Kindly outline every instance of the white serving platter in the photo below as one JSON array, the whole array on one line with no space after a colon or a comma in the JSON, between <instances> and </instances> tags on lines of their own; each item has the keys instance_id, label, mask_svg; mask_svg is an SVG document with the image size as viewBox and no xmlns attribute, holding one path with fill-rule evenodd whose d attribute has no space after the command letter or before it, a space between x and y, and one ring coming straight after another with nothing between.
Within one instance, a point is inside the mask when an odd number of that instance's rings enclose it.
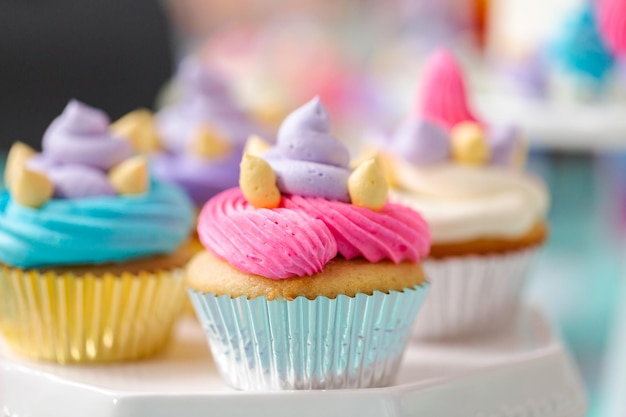
<instances>
[{"instance_id":1,"label":"white serving platter","mask_svg":"<svg viewBox=\"0 0 626 417\"><path fill-rule=\"evenodd\" d=\"M412 341L406 353L396 384L386 388L328 391L245 392L232 390L222 382L213 363L201 329L193 318L185 318L177 325L175 338L165 352L153 359L120 365L82 366L65 366L27 361L13 356L4 345L0 345L0 414L5 417L189 417L224 416L318 417L322 416L401 417L407 416L456 417L583 417L587 407L584 391L579 375L567 353L541 313L533 308L527 308L519 314L516 326L495 337L444 344L428 344Z\"/></svg>"}]
</instances>

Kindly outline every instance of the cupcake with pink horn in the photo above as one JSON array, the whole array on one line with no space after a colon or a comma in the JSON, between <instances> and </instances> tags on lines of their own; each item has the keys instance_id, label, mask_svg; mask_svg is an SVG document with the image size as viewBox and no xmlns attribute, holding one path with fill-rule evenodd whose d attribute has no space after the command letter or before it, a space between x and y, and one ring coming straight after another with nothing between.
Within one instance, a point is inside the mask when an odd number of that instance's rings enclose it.
<instances>
[{"instance_id":1,"label":"cupcake with pink horn","mask_svg":"<svg viewBox=\"0 0 626 417\"><path fill-rule=\"evenodd\" d=\"M388 139L383 159L393 181L392 200L408 205L423 214L431 230L433 242L430 254L424 263L426 273L432 283L432 292L417 320L416 331L421 338L450 338L493 331L511 324L518 309L522 287L535 254L547 236L546 214L549 198L544 184L523 171L527 148L517 127L492 125L474 112L469 102L462 72L454 57L446 50L439 50L432 55L424 69L421 91L411 112Z\"/></svg>"}]
</instances>

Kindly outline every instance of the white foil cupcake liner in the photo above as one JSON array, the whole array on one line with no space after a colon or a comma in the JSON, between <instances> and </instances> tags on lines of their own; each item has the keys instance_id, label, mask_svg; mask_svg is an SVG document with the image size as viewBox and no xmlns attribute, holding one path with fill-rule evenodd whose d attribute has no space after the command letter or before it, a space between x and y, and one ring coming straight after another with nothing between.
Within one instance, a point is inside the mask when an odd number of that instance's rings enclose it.
<instances>
[{"instance_id":1,"label":"white foil cupcake liner","mask_svg":"<svg viewBox=\"0 0 626 417\"><path fill-rule=\"evenodd\" d=\"M224 380L235 388L246 390L337 389L387 386L392 383L397 373L415 316L426 295L427 283L401 292L392 291L387 294L376 291L372 295L358 294L354 297L341 295L333 299L321 296L311 300L301 297L291 300L268 300L261 296L250 300L243 297L218 296L189 290L190 297L208 340L213 357Z\"/></svg>"},{"instance_id":2,"label":"white foil cupcake liner","mask_svg":"<svg viewBox=\"0 0 626 417\"><path fill-rule=\"evenodd\" d=\"M160 350L168 340L172 326L182 307L185 297L183 280L184 270L180 269L151 272L94 275L90 273L81 274L45 272L0 266L0 328L3 337L15 353L31 358L66 363L108 362L143 358Z\"/></svg>"},{"instance_id":3,"label":"white foil cupcake liner","mask_svg":"<svg viewBox=\"0 0 626 417\"><path fill-rule=\"evenodd\" d=\"M422 263L425 274L431 285L428 298L417 316L414 327L414 336L422 340L443 340L485 334L497 331L513 321L520 305L520 296L530 267L538 251L537 247L503 254L462 256L433 260L426 259Z\"/></svg>"}]
</instances>

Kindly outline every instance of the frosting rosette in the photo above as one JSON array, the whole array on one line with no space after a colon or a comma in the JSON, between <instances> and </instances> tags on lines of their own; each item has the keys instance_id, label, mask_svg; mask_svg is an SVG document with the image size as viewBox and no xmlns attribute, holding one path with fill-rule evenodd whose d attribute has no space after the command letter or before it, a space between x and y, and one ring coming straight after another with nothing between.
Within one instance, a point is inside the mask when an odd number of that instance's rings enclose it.
<instances>
[{"instance_id":1,"label":"frosting rosette","mask_svg":"<svg viewBox=\"0 0 626 417\"><path fill-rule=\"evenodd\" d=\"M274 279L312 275L322 270L327 263L338 255L348 259L359 257L375 262L385 259L398 263L405 260L416 262L428 254L430 237L426 223L416 212L403 206L389 203L380 212L337 201L316 197L306 197L295 195L283 196L280 207L273 209L256 209L246 201L240 190L232 189L218 194L205 205L199 217L198 230L201 241L210 250L241 271Z\"/></svg>"},{"instance_id":2,"label":"frosting rosette","mask_svg":"<svg viewBox=\"0 0 626 417\"><path fill-rule=\"evenodd\" d=\"M241 157L244 143L251 134L258 134L260 129L236 104L228 89L227 84L222 75L203 65L196 57L188 57L180 66L177 78L183 89L183 98L177 103L163 109L156 114L156 128L163 150L153 155L153 168L157 178L176 184L184 189L196 204L200 205L218 192L237 185Z\"/></svg>"},{"instance_id":3,"label":"frosting rosette","mask_svg":"<svg viewBox=\"0 0 626 417\"><path fill-rule=\"evenodd\" d=\"M9 265L24 268L116 262L172 252L187 239L193 223L193 208L188 198L180 190L151 180L146 158L135 156L129 142L111 133L108 116L103 112L72 99L60 116L56 118L45 132L42 146L43 152L38 154L26 145L17 142L8 155L5 173L6 190L0 195L0 260Z\"/></svg>"},{"instance_id":4,"label":"frosting rosette","mask_svg":"<svg viewBox=\"0 0 626 417\"><path fill-rule=\"evenodd\" d=\"M374 161L366 161L353 170L348 167L349 157L347 148L330 134L330 122L326 110L319 99L315 98L290 114L279 128L277 144L257 157L245 154L241 166L240 189L234 188L220 193L205 204L198 221L198 233L203 244L211 251L242 272L274 279L308 276L321 272L326 264L339 255L348 260L359 257L373 263L388 259L396 264L404 261L417 262L429 252L430 235L426 224L417 212L402 206L386 202L386 184Z\"/></svg>"}]
</instances>

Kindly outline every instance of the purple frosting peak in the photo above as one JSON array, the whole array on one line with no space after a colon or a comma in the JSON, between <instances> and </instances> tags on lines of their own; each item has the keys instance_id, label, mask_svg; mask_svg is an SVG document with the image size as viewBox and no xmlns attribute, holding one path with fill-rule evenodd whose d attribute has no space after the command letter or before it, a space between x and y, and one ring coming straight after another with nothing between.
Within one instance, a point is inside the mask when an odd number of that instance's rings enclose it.
<instances>
[{"instance_id":1,"label":"purple frosting peak","mask_svg":"<svg viewBox=\"0 0 626 417\"><path fill-rule=\"evenodd\" d=\"M350 198L347 187L347 182L350 172L348 167L349 161L349 153L346 147L339 141L330 135L330 122L328 114L320 100L316 97L287 116L279 130L277 144L262 156L269 162L277 176L277 184L282 193L313 197L320 197L328 199L349 202Z\"/></svg>"},{"instance_id":2,"label":"purple frosting peak","mask_svg":"<svg viewBox=\"0 0 626 417\"><path fill-rule=\"evenodd\" d=\"M132 155L134 150L128 141L114 136L108 131L109 119L106 114L101 111L88 106L75 100L71 100L65 108L62 114L53 121L44 134L42 145L44 154L59 163L84 165L103 170L107 170Z\"/></svg>"},{"instance_id":3,"label":"purple frosting peak","mask_svg":"<svg viewBox=\"0 0 626 417\"><path fill-rule=\"evenodd\" d=\"M117 195L108 180L107 171L133 154L133 149L128 141L113 136L109 130L109 117L102 111L75 100L70 100L61 115L52 122L44 134L42 145L43 152L35 156L28 161L29 168L45 173L54 185L54 194L56 198L79 198Z\"/></svg>"},{"instance_id":4,"label":"purple frosting peak","mask_svg":"<svg viewBox=\"0 0 626 417\"><path fill-rule=\"evenodd\" d=\"M444 128L437 124L415 117L409 117L405 122L400 125L393 137L392 145L395 153L404 157L408 162L418 165L424 165L438 163L444 161L449 160L451 156L451 147L449 135Z\"/></svg>"}]
</instances>

